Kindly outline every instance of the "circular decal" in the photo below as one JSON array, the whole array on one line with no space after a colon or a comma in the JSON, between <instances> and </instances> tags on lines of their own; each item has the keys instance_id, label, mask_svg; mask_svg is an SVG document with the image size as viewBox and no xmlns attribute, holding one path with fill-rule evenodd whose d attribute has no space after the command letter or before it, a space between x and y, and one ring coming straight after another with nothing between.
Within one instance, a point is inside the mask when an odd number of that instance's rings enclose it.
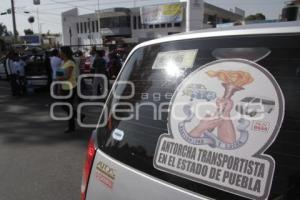
<instances>
[{"instance_id":1,"label":"circular decal","mask_svg":"<svg viewBox=\"0 0 300 200\"><path fill-rule=\"evenodd\" d=\"M280 129L284 115L284 97L278 84L272 75L265 69L257 64L247 60L235 59L226 59L210 63L196 70L185 79L176 90L170 105L168 133L161 136L158 143L154 160L154 166L158 169L171 173L223 190L253 199L267 199L270 191L275 165L273 158L263 153L274 141Z\"/></svg>"}]
</instances>

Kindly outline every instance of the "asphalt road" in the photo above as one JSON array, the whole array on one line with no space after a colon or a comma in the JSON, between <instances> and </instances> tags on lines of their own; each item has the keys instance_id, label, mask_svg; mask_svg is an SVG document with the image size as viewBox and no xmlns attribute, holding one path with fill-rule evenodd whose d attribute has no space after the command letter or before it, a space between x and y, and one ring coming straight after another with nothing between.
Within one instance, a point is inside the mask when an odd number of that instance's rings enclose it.
<instances>
[{"instance_id":1,"label":"asphalt road","mask_svg":"<svg viewBox=\"0 0 300 200\"><path fill-rule=\"evenodd\" d=\"M7 200L71 200L80 199L80 190L82 169L84 161L87 144L91 129L78 128L74 135L67 135L63 133L67 123L60 121L54 121L50 118L49 113L51 100L46 93L34 94L21 98L11 97L9 85L6 81L0 81L0 180L0 199Z\"/></svg>"}]
</instances>

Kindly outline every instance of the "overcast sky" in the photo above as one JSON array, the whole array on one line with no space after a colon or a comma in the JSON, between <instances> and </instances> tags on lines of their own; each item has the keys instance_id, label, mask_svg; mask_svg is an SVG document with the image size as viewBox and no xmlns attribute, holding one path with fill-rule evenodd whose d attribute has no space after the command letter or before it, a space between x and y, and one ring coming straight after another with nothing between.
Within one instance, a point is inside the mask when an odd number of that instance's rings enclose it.
<instances>
[{"instance_id":1,"label":"overcast sky","mask_svg":"<svg viewBox=\"0 0 300 200\"><path fill-rule=\"evenodd\" d=\"M98 0L41 0L41 5L38 7L39 11L40 21L43 33L49 30L52 33L57 33L61 32L61 18L60 13L78 6L80 14L95 12L98 6ZM254 14L260 12L265 14L268 19L278 19L282 9L286 0L206 0L204 1L228 10L231 8L238 7L243 9L246 11L246 15ZM24 34L23 30L27 28L31 28L31 25L27 22L28 17L33 16L37 19L37 7L33 5L33 0L15 0L16 14L17 26L18 32L22 35ZM99 0L101 9L111 7L129 7L138 6L141 4L155 4L173 2L179 0ZM0 23L4 23L8 28L10 30L12 30L12 19L11 15L2 15L0 18ZM1 0L0 12L5 12L10 6L10 0ZM38 31L37 23L33 23L33 28L36 33ZM30 11L30 14L25 14L24 11Z\"/></svg>"}]
</instances>

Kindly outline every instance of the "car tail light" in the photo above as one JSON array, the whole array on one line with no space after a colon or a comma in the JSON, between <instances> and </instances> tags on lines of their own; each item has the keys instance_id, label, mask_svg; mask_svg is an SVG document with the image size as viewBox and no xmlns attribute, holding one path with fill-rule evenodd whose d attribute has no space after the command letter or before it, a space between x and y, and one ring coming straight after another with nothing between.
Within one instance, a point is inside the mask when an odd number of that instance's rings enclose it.
<instances>
[{"instance_id":1,"label":"car tail light","mask_svg":"<svg viewBox=\"0 0 300 200\"><path fill-rule=\"evenodd\" d=\"M87 150L86 159L83 170L82 180L81 189L81 200L85 200L86 198L87 187L91 171L91 170L93 163L96 152L95 135L96 134L93 134L89 141Z\"/></svg>"}]
</instances>

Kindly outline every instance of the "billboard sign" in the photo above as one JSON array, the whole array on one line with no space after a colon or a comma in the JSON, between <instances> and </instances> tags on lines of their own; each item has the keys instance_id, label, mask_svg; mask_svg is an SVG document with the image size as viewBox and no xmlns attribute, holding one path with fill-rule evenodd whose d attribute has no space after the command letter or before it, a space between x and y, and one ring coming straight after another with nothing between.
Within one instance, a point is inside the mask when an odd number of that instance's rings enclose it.
<instances>
[{"instance_id":1,"label":"billboard sign","mask_svg":"<svg viewBox=\"0 0 300 200\"><path fill-rule=\"evenodd\" d=\"M33 0L33 4L36 5L40 5L40 0Z\"/></svg>"},{"instance_id":2,"label":"billboard sign","mask_svg":"<svg viewBox=\"0 0 300 200\"><path fill-rule=\"evenodd\" d=\"M182 22L183 18L183 5L180 3L177 3L173 4L157 5L153 6L141 7L140 9L142 21L143 24L154 24L167 23L171 23Z\"/></svg>"},{"instance_id":3,"label":"billboard sign","mask_svg":"<svg viewBox=\"0 0 300 200\"><path fill-rule=\"evenodd\" d=\"M25 43L29 45L40 45L41 43L40 36L38 35L27 35L25 36L21 36L20 39Z\"/></svg>"}]
</instances>

